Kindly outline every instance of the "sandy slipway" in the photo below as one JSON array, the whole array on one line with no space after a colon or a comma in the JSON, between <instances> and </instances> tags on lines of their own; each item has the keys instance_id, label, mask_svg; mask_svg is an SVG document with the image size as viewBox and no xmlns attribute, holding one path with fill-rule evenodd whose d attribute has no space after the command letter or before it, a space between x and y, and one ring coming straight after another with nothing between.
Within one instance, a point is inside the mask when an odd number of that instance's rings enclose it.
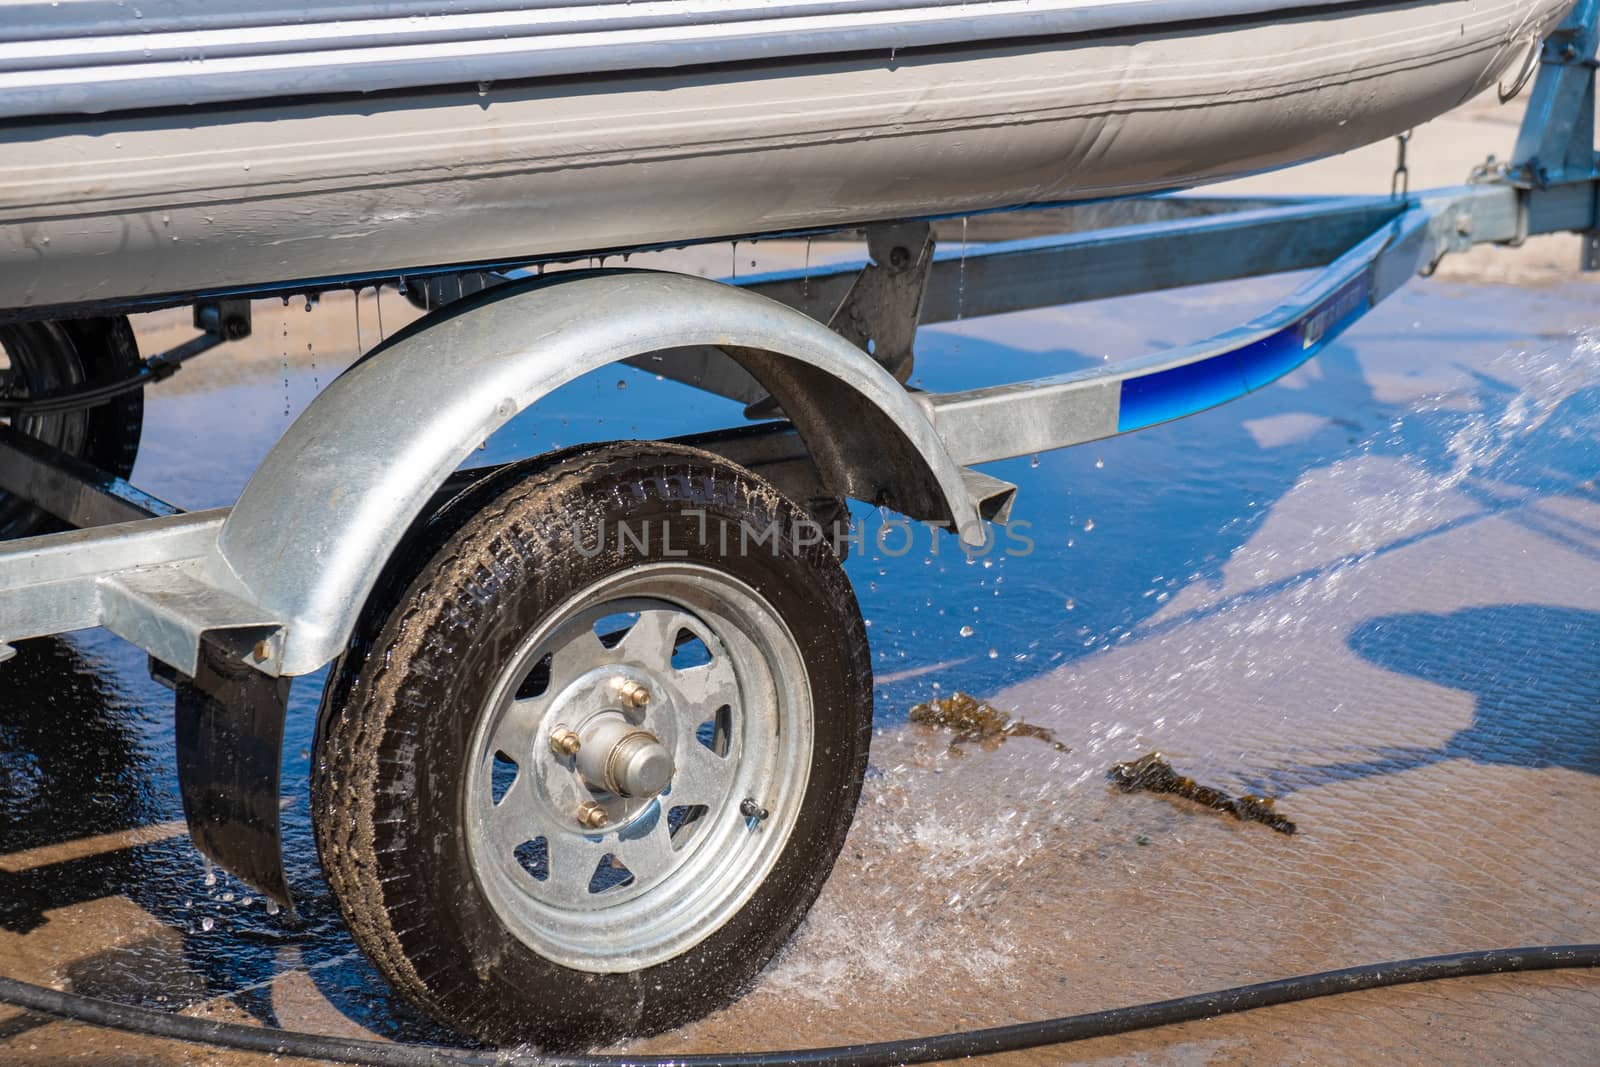
<instances>
[{"instance_id":1,"label":"sandy slipway","mask_svg":"<svg viewBox=\"0 0 1600 1067\"><path fill-rule=\"evenodd\" d=\"M740 1002L698 1024L635 1046L650 1053L848 1043L1085 1011L1382 959L1504 945L1600 941L1593 857L1600 849L1600 380L1590 286L1525 289L1433 281L1406 289L1309 367L1238 404L1126 439L995 467L1022 487L1016 517L1033 523L1034 552L966 562L948 538L940 555L859 553L848 563L872 637L880 722L864 801L840 864L799 937ZM16 694L0 721L0 973L166 1010L338 1035L448 1039L405 1007L356 953L315 875L304 796L315 682L297 685L286 750L289 869L306 902L295 924L198 860L178 820L167 698L129 647L95 633L25 645L5 670ZM1600 1037L1600 980L1588 973L1551 973L1379 991L1076 1046L1086 1062L1576 1062ZM190 507L224 502L296 410L349 359L356 325L347 302L260 323L256 359L194 364L181 392L157 392L139 482ZM1007 317L923 334L919 385L957 389L989 359L1082 364L1201 334L1274 297L1265 282ZM722 409L630 370L573 386L487 443L483 459L583 440L661 436ZM21 1064L220 1064L268 1062L0 1012L0 1059ZM1298 829L1289 837L1167 797L1119 793L1105 771L1154 749L1205 785L1274 798ZM958 689L1049 731L1068 751L1026 736L952 751L949 732L904 722L911 706ZM1059 1063L1050 1050L999 1062ZM378 329L369 294L360 328Z\"/></svg>"}]
</instances>

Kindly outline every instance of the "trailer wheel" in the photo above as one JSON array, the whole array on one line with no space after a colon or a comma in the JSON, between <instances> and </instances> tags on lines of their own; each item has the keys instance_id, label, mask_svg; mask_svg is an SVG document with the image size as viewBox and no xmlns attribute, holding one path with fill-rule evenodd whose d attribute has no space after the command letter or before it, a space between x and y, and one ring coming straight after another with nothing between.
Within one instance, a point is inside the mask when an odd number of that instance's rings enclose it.
<instances>
[{"instance_id":1,"label":"trailer wheel","mask_svg":"<svg viewBox=\"0 0 1600 1067\"><path fill-rule=\"evenodd\" d=\"M115 316L59 322L27 322L0 326L0 389L10 398L45 396L113 381L133 375L141 365L136 339L126 316ZM139 449L143 414L142 389L119 395L95 407L65 412L19 416L9 421L16 429L120 478L130 475ZM0 540L63 529L63 522L34 506L0 490Z\"/></svg>"},{"instance_id":2,"label":"trailer wheel","mask_svg":"<svg viewBox=\"0 0 1600 1067\"><path fill-rule=\"evenodd\" d=\"M325 872L357 942L393 985L441 1021L484 1038L568 1045L666 1029L720 1006L746 986L792 934L819 892L845 839L865 771L873 698L864 625L848 581L831 549L801 531L807 513L757 476L709 453L669 444L625 443L568 451L455 511L407 583L396 583L329 679L312 780L315 831Z\"/></svg>"}]
</instances>

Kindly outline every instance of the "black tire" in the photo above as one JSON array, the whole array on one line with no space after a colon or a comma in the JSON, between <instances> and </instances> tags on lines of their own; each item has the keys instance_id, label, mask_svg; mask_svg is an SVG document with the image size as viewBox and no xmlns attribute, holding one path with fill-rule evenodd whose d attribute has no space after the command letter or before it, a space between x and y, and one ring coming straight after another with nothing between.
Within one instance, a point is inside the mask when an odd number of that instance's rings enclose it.
<instances>
[{"instance_id":1,"label":"black tire","mask_svg":"<svg viewBox=\"0 0 1600 1067\"><path fill-rule=\"evenodd\" d=\"M808 514L757 476L709 453L667 443L624 443L571 450L498 475L463 494L427 527L414 533L409 557L382 582L361 631L329 677L312 772L313 821L324 871L356 941L392 985L438 1021L486 1039L565 1047L660 1031L718 1008L746 987L793 933L820 891L845 840L864 776L871 730L872 686L864 623L840 563L826 544L792 535ZM590 545L597 523L665 523L690 562L732 576L764 598L793 635L806 666L814 729L804 794L786 844L754 893L730 918L685 952L645 968L604 973L560 965L531 948L498 915L467 852L467 776L479 717L489 714L494 682L512 650L575 595L640 565L641 559L575 552L575 537ZM719 555L716 538L697 535L719 521L779 527L779 550Z\"/></svg>"},{"instance_id":2,"label":"black tire","mask_svg":"<svg viewBox=\"0 0 1600 1067\"><path fill-rule=\"evenodd\" d=\"M116 316L57 322L30 322L0 326L0 344L16 377L15 396L42 396L103 385L135 375L141 363L135 336L126 316ZM132 390L89 409L15 418L12 423L21 431L53 445L118 478L130 476L139 450L143 415L143 390ZM65 524L40 509L0 492L0 541L63 529Z\"/></svg>"}]
</instances>

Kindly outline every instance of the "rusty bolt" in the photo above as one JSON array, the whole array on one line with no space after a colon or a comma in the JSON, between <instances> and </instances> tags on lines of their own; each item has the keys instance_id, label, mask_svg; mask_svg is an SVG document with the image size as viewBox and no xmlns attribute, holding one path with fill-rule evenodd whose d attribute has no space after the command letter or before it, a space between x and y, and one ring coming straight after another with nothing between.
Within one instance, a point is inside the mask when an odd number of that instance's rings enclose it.
<instances>
[{"instance_id":1,"label":"rusty bolt","mask_svg":"<svg viewBox=\"0 0 1600 1067\"><path fill-rule=\"evenodd\" d=\"M589 801L580 805L577 811L577 820L579 824L587 829L603 829L608 823L608 816L602 807L595 802Z\"/></svg>"},{"instance_id":2,"label":"rusty bolt","mask_svg":"<svg viewBox=\"0 0 1600 1067\"><path fill-rule=\"evenodd\" d=\"M568 757L575 756L580 750L581 742L577 733L566 726L558 726L552 731L549 741L552 750L557 756Z\"/></svg>"}]
</instances>

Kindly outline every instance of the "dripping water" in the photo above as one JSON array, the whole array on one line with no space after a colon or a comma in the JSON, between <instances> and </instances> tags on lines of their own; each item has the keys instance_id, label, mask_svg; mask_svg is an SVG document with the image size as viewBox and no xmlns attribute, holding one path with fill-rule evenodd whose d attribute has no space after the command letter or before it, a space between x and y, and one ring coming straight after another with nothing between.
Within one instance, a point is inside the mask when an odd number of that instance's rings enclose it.
<instances>
[{"instance_id":1,"label":"dripping water","mask_svg":"<svg viewBox=\"0 0 1600 1067\"><path fill-rule=\"evenodd\" d=\"M961 248L958 266L958 285L956 319L958 323L962 320L964 314L965 270L968 248L968 218L964 216L961 220Z\"/></svg>"},{"instance_id":2,"label":"dripping water","mask_svg":"<svg viewBox=\"0 0 1600 1067\"><path fill-rule=\"evenodd\" d=\"M289 419L292 409L290 387L290 370L288 356L289 343L288 338L289 332L287 316L282 321L281 353L284 394L284 417ZM285 300L287 305L287 296Z\"/></svg>"}]
</instances>

